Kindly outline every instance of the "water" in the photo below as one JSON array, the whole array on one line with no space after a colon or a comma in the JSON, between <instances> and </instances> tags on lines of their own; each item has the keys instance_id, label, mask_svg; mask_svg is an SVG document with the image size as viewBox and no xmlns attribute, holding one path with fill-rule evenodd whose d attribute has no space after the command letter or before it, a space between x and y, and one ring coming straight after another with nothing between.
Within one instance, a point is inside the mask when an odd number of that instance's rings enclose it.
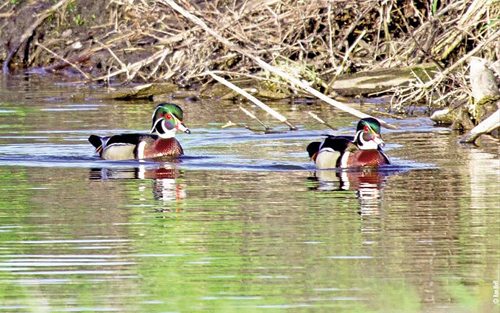
<instances>
[{"instance_id":1,"label":"water","mask_svg":"<svg viewBox=\"0 0 500 313\"><path fill-rule=\"evenodd\" d=\"M383 130L387 153L395 163L378 171L314 171L304 147L327 131L307 116L308 109L336 124L340 133L352 133L355 119L322 105L280 103L272 105L301 129L292 133L260 111L254 110L272 128L283 132L272 134L255 133L241 127L220 129L229 120L257 127L233 103L175 101L185 109L185 120L192 133L178 135L187 155L174 163L126 161L114 162L99 160L87 140L89 134L147 131L154 103L103 101L104 88L93 88L61 82L57 84L37 77L0 79L0 312L497 312L499 268L500 236L500 166L497 142L482 148L457 145L458 135L445 128L435 128L424 118L388 121L401 127L396 131Z\"/></svg>"}]
</instances>

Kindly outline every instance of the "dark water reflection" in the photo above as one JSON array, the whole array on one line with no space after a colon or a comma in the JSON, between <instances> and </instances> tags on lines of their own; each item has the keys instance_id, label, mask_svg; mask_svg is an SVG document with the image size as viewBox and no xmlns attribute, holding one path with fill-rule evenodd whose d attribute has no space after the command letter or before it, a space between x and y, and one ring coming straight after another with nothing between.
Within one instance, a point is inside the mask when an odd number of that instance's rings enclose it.
<instances>
[{"instance_id":1,"label":"dark water reflection","mask_svg":"<svg viewBox=\"0 0 500 313\"><path fill-rule=\"evenodd\" d=\"M228 120L247 121L235 105L216 103L181 103L186 111L186 121L194 134L179 136L188 155L177 162L108 162L97 159L86 139L89 134L147 130L153 102L123 103L97 99L102 89L90 90L81 86L0 79L0 312L261 312L497 312L494 282L499 280L500 224L500 165L497 143L485 149L456 145L457 135L431 126L424 118L395 121L402 129L383 133L393 165L374 171L314 171L303 148L325 131L304 117L307 109L330 119L346 132L354 130L349 116L334 116L329 107L282 104L274 105L300 127L300 131L263 135L240 128L219 129ZM281 127L268 119L270 126Z\"/></svg>"}]
</instances>

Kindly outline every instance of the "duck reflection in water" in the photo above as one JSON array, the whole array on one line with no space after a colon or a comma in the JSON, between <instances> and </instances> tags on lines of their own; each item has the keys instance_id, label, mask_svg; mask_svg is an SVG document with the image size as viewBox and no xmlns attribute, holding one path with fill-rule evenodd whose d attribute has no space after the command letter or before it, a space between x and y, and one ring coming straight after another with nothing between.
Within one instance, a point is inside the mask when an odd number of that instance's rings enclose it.
<instances>
[{"instance_id":1,"label":"duck reflection in water","mask_svg":"<svg viewBox=\"0 0 500 313\"><path fill-rule=\"evenodd\" d=\"M114 168L95 168L90 170L90 180L112 180L129 179L152 180L152 192L155 200L170 201L176 201L184 199L186 197L185 186L179 182L179 178L181 178L182 174L174 164L166 163L153 166L149 164L147 165L140 165L136 167ZM147 190L147 186L143 184L139 186L141 193Z\"/></svg>"},{"instance_id":2,"label":"duck reflection in water","mask_svg":"<svg viewBox=\"0 0 500 313\"><path fill-rule=\"evenodd\" d=\"M378 215L383 195L383 188L385 188L388 172L376 167L366 167L364 168L332 169L330 170L317 170L314 176L308 178L313 182L310 190L326 192L336 192L355 191L356 195L360 202L360 215Z\"/></svg>"}]
</instances>

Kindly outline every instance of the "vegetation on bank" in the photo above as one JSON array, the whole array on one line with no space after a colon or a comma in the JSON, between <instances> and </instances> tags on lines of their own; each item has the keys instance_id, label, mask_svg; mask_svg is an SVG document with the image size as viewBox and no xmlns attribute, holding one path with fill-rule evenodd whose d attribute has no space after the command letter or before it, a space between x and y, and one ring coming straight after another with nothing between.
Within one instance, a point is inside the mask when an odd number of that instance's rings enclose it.
<instances>
[{"instance_id":1,"label":"vegetation on bank","mask_svg":"<svg viewBox=\"0 0 500 313\"><path fill-rule=\"evenodd\" d=\"M414 102L432 104L437 107L467 102L470 96L466 73L470 56L478 56L493 61L500 60L500 0L437 0L341 1L254 0L250 1L228 0L209 1L205 0L118 0L106 2L90 0L31 1L9 0L0 5L0 57L4 72L32 69L76 75L87 81L121 82L172 82L179 86L200 89L200 94L215 82L208 71L234 81L244 81L275 97L284 96L304 95L301 90L282 77L263 68L255 59L261 60L307 83L324 94L334 97L339 90L334 89L336 82L354 73L384 69L398 69L425 64L431 64L419 72L412 70L414 79L387 85L375 92L394 95L392 108L397 111Z\"/></svg>"}]
</instances>

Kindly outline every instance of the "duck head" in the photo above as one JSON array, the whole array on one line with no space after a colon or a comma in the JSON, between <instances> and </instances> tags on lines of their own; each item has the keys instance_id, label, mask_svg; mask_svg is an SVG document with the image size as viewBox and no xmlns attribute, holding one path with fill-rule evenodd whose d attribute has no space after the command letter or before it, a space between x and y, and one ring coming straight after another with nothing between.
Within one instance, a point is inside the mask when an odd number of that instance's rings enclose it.
<instances>
[{"instance_id":1,"label":"duck head","mask_svg":"<svg viewBox=\"0 0 500 313\"><path fill-rule=\"evenodd\" d=\"M161 138L165 139L175 137L176 130L189 134L190 130L184 125L183 120L183 111L178 105L169 103L163 103L157 105L153 113L152 118L152 126L151 133L156 134Z\"/></svg>"},{"instance_id":2,"label":"duck head","mask_svg":"<svg viewBox=\"0 0 500 313\"><path fill-rule=\"evenodd\" d=\"M380 134L381 128L380 124L378 120L370 117L371 118L364 118L359 121L357 126L357 130L355 138L355 142L360 150L368 150L381 149L385 144Z\"/></svg>"}]
</instances>

